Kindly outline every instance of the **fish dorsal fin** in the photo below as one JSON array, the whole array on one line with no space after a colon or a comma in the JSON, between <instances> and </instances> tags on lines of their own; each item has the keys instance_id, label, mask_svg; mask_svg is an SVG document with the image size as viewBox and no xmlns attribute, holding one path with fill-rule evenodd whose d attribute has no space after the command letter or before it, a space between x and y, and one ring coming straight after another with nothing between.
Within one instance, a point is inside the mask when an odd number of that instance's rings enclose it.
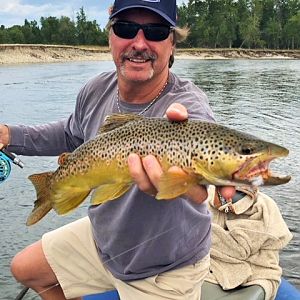
<instances>
[{"instance_id":1,"label":"fish dorsal fin","mask_svg":"<svg viewBox=\"0 0 300 300\"><path fill-rule=\"evenodd\" d=\"M144 117L134 114L113 114L111 115L106 117L104 123L100 128L98 133L100 134L103 133L108 132L117 128L121 127L126 124L130 122L142 119Z\"/></svg>"},{"instance_id":2,"label":"fish dorsal fin","mask_svg":"<svg viewBox=\"0 0 300 300\"><path fill-rule=\"evenodd\" d=\"M61 154L58 158L58 163L60 166L64 164L67 160L69 156L71 153L67 152L65 152Z\"/></svg>"}]
</instances>

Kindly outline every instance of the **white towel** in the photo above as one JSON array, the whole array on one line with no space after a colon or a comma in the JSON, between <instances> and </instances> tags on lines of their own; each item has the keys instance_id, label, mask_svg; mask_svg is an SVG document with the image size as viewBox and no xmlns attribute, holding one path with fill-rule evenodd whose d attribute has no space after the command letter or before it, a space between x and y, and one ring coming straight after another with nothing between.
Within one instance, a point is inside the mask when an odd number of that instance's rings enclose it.
<instances>
[{"instance_id":1,"label":"white towel","mask_svg":"<svg viewBox=\"0 0 300 300\"><path fill-rule=\"evenodd\" d=\"M292 239L292 235L283 219L278 207L272 199L259 191L251 196L250 194L233 204L235 213L226 213L217 209L214 205L214 188L210 186L209 193L209 207L212 213L213 222L212 227L211 269L211 272L206 280L220 285L225 290L233 289L239 286L247 286L257 284L263 287L265 291L265 300L274 299L279 285L282 273L282 269L279 265L279 251Z\"/></svg>"}]
</instances>

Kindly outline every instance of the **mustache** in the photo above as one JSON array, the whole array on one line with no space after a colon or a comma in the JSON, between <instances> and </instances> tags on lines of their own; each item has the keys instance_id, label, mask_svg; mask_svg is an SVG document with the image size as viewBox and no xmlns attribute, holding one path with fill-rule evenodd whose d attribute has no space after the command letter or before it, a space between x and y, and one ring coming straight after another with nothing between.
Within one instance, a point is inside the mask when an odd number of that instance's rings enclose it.
<instances>
[{"instance_id":1,"label":"mustache","mask_svg":"<svg viewBox=\"0 0 300 300\"><path fill-rule=\"evenodd\" d=\"M125 52L122 56L122 61L125 61L127 59L136 59L149 60L153 61L157 59L157 55L153 53L150 53L146 51L131 50L127 52Z\"/></svg>"}]
</instances>

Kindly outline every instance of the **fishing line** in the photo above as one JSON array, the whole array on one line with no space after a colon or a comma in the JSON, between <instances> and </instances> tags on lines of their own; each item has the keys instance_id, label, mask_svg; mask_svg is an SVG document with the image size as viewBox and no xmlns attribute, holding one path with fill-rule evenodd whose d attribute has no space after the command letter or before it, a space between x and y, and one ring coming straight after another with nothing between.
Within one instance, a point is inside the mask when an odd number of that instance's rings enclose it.
<instances>
[{"instance_id":1,"label":"fishing line","mask_svg":"<svg viewBox=\"0 0 300 300\"><path fill-rule=\"evenodd\" d=\"M40 292L36 293L36 294L33 299L35 299L42 294L60 285L61 284L57 283L56 284L45 289Z\"/></svg>"},{"instance_id":2,"label":"fishing line","mask_svg":"<svg viewBox=\"0 0 300 300\"><path fill-rule=\"evenodd\" d=\"M128 249L113 257L107 260L102 262L103 264L107 264L108 262L112 261L121 256L131 251L136 249L141 246L158 238L168 233L173 230L174 230L180 226L178 225L176 225L171 228L160 233L140 243L133 247ZM192 229L198 225L196 224L191 228L188 230ZM186 220L186 216L184 214L184 221ZM194 219L198 218L198 216L196 216L192 219ZM187 201L187 199L184 199L184 201Z\"/></svg>"},{"instance_id":3,"label":"fishing line","mask_svg":"<svg viewBox=\"0 0 300 300\"><path fill-rule=\"evenodd\" d=\"M102 262L103 265L107 264L109 262L114 260L119 257L146 244L168 233L174 230L179 227L179 225L175 225L177 226L174 226L148 239L147 239L133 247L130 248L124 251L109 259ZM60 285L59 283L56 284L36 294L38 295L34 296L34 299L38 296ZM191 228L193 228L198 225L196 224ZM192 219L195 219L199 216L196 216ZM88 279L84 282L88 282L89 279ZM186 216L184 216L184 219L186 219ZM183 199L186 201L187 201L187 199ZM97 274L95 273L94 273L95 275ZM94 274L90 275L93 276L93 275ZM21 300L23 298L19 299Z\"/></svg>"},{"instance_id":4,"label":"fishing line","mask_svg":"<svg viewBox=\"0 0 300 300\"><path fill-rule=\"evenodd\" d=\"M141 246L156 239L165 234L166 234L171 231L177 228L178 226L178 225L169 229L154 236L153 237L146 240L129 249L124 251L117 255L107 260L102 262L103 264L107 264L108 262L112 261L121 256L131 251L136 249Z\"/></svg>"},{"instance_id":5,"label":"fishing line","mask_svg":"<svg viewBox=\"0 0 300 300\"><path fill-rule=\"evenodd\" d=\"M148 239L147 239L140 243L124 251L109 259L102 262L103 265L107 264L108 262L112 261L121 256L146 244L168 233L174 230L179 227L179 225L175 225L177 226L174 226ZM38 296L60 285L59 283L56 284L38 293L34 296L34 300ZM23 299L23 297L22 298L18 298L15 300L19 300ZM193 228L198 225L196 224L191 228ZM186 216L184 216L184 219L186 219ZM197 218L195 215L194 219ZM86 281L87 282L89 279L86 280ZM94 273L95 275L97 274L95 273ZM93 275L94 274L90 275L93 276Z\"/></svg>"},{"instance_id":6,"label":"fishing line","mask_svg":"<svg viewBox=\"0 0 300 300\"><path fill-rule=\"evenodd\" d=\"M22 300L28 291L29 289L28 287L24 287L15 299L16 300ZM38 296L50 290L55 287L61 285L58 283L54 284L56 285L51 286L44 290L40 292L33 296L33 300L34 299Z\"/></svg>"},{"instance_id":7,"label":"fishing line","mask_svg":"<svg viewBox=\"0 0 300 300\"><path fill-rule=\"evenodd\" d=\"M113 260L141 246L158 238L177 228L178 226L178 225L171 228L152 237L129 249L124 251L117 255L101 263L106 264L108 263L108 262ZM33 299L35 299L40 295L60 285L61 284L57 283L56 284L36 294ZM22 300L29 288L24 288L24 290L26 289L25 293L20 297L20 295L19 294L15 300ZM87 279L86 283L88 281ZM23 291L22 289L22 291L21 294ZM91 276L93 276L92 274ZM95 274L96 276L96 273Z\"/></svg>"},{"instance_id":8,"label":"fishing line","mask_svg":"<svg viewBox=\"0 0 300 300\"><path fill-rule=\"evenodd\" d=\"M103 264L104 265L111 261L112 261L121 256L146 244L176 229L180 225L177 225L170 228L140 243L135 246L128 249L109 259L105 261L102 262ZM36 297L56 287L60 285L61 284L57 283L56 284L36 294L33 299L36 299ZM21 298L17 298L14 300L19 300L23 299L23 297ZM193 227L197 225L196 223ZM87 282L89 279L86 280L86 281ZM95 275L97 274L95 273L94 273ZM94 274L90 275L93 276L93 275ZM194 218L196 218L195 216ZM184 217L185 219L185 216Z\"/></svg>"}]
</instances>

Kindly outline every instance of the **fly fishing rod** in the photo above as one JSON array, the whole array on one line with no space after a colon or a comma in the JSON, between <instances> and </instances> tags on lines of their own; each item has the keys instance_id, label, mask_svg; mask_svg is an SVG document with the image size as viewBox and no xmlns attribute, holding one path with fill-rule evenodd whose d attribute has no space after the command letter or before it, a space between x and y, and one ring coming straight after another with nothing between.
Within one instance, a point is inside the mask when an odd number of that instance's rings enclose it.
<instances>
[{"instance_id":1,"label":"fly fishing rod","mask_svg":"<svg viewBox=\"0 0 300 300\"><path fill-rule=\"evenodd\" d=\"M11 163L13 163L21 168L25 167L24 166L23 162L14 154L4 148L3 147L0 151L0 183L1 183L6 180L9 176L11 172ZM25 287L24 287L15 299L15 300L19 300L23 299L29 288Z\"/></svg>"},{"instance_id":2,"label":"fly fishing rod","mask_svg":"<svg viewBox=\"0 0 300 300\"><path fill-rule=\"evenodd\" d=\"M25 167L24 166L23 162L14 154L4 148L3 148L1 149L0 150L0 184L8 178L11 172L11 163L13 163L21 168ZM29 288L25 287L24 287L15 299L15 300L19 300L23 299Z\"/></svg>"},{"instance_id":3,"label":"fly fishing rod","mask_svg":"<svg viewBox=\"0 0 300 300\"><path fill-rule=\"evenodd\" d=\"M16 300L22 300L26 294L29 289L28 287L24 287L15 299Z\"/></svg>"},{"instance_id":4,"label":"fly fishing rod","mask_svg":"<svg viewBox=\"0 0 300 300\"><path fill-rule=\"evenodd\" d=\"M13 163L21 168L25 167L24 166L23 162L14 154L8 151L7 149L3 148L0 151L0 183L1 183L6 180L9 176L11 171L11 163Z\"/></svg>"}]
</instances>

